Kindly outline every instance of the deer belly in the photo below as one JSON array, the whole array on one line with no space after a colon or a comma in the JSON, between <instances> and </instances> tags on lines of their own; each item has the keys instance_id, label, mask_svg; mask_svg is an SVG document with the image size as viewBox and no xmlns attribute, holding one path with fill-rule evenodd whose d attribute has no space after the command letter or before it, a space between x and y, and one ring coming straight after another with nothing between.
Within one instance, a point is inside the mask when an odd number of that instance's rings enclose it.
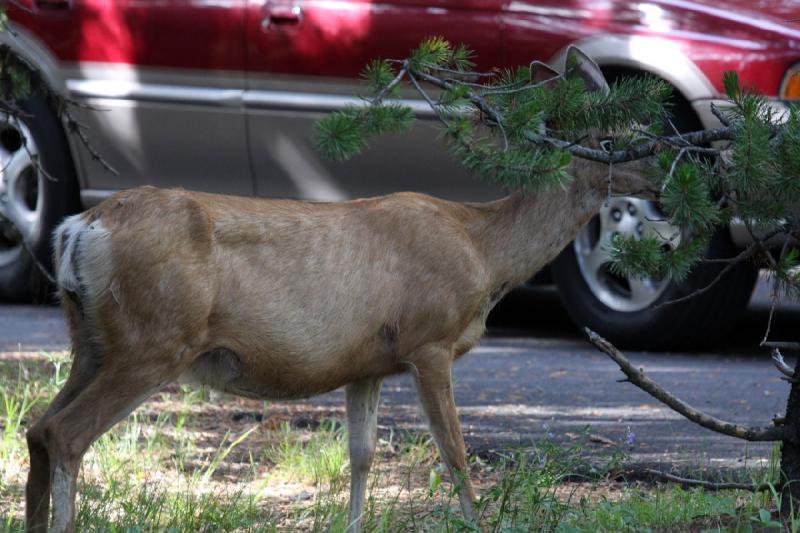
<instances>
[{"instance_id":1,"label":"deer belly","mask_svg":"<svg viewBox=\"0 0 800 533\"><path fill-rule=\"evenodd\" d=\"M276 358L252 358L222 347L218 347L201 354L181 376L179 382L207 386L224 392L257 399L303 399L334 390L352 381L362 378L363 366L347 366L335 368L326 368L319 360L317 365L301 365L287 364ZM260 363L254 364L257 359Z\"/></svg>"}]
</instances>

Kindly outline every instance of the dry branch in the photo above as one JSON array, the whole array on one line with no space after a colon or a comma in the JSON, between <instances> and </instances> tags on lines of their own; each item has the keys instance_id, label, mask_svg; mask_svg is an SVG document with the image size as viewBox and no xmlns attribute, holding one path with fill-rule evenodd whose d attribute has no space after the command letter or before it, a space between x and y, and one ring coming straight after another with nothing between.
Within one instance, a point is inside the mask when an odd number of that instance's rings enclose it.
<instances>
[{"instance_id":1,"label":"dry branch","mask_svg":"<svg viewBox=\"0 0 800 533\"><path fill-rule=\"evenodd\" d=\"M795 383L796 381L794 377L795 370L790 366L786 363L778 347L774 347L772 353L771 357L776 367L790 382Z\"/></svg>"},{"instance_id":2,"label":"dry branch","mask_svg":"<svg viewBox=\"0 0 800 533\"><path fill-rule=\"evenodd\" d=\"M797 437L794 426L762 427L753 427L743 426L724 421L696 409L663 388L645 375L643 371L634 367L632 363L611 343L589 328L584 328L585 333L592 344L605 353L618 365L629 381L686 418L706 428L716 432L750 441L795 441Z\"/></svg>"},{"instance_id":3,"label":"dry branch","mask_svg":"<svg viewBox=\"0 0 800 533\"><path fill-rule=\"evenodd\" d=\"M768 342L762 342L762 346L787 350L792 351L800 351L800 343L795 342L766 341Z\"/></svg>"},{"instance_id":4,"label":"dry branch","mask_svg":"<svg viewBox=\"0 0 800 533\"><path fill-rule=\"evenodd\" d=\"M679 303L686 301L702 294L710 290L719 283L724 276L740 263L750 258L762 249L762 241L756 241L750 245L736 256L729 260L728 264L722 269L719 272L713 280L701 288L694 291L687 295L656 304L652 308L657 309L663 306Z\"/></svg>"},{"instance_id":5,"label":"dry branch","mask_svg":"<svg viewBox=\"0 0 800 533\"><path fill-rule=\"evenodd\" d=\"M776 486L765 482L759 485L733 482L714 482L683 477L668 473L652 469L645 469L644 472L651 476L677 483L684 486L699 486L709 490L743 490L753 492L761 492L770 490Z\"/></svg>"},{"instance_id":6,"label":"dry branch","mask_svg":"<svg viewBox=\"0 0 800 533\"><path fill-rule=\"evenodd\" d=\"M5 224L18 236L24 249L29 255L34 262L34 263L40 271L51 284L55 285L56 281L51 272L39 259L31 248L27 240L23 237L21 232L14 222L10 219L2 212L0 212L0 224Z\"/></svg>"}]
</instances>

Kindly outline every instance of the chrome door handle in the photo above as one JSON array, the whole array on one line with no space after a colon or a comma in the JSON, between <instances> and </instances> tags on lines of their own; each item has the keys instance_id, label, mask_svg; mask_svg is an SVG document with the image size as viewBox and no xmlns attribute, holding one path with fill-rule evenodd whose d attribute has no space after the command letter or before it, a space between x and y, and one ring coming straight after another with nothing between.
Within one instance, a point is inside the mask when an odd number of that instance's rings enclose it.
<instances>
[{"instance_id":1,"label":"chrome door handle","mask_svg":"<svg viewBox=\"0 0 800 533\"><path fill-rule=\"evenodd\" d=\"M272 26L295 25L299 24L302 20L302 10L300 6L296 4L279 4L267 3L263 10L263 16L261 24L263 30L267 30Z\"/></svg>"},{"instance_id":2,"label":"chrome door handle","mask_svg":"<svg viewBox=\"0 0 800 533\"><path fill-rule=\"evenodd\" d=\"M72 9L72 0L35 0L34 4L37 8L41 10L52 11L57 11L68 10Z\"/></svg>"}]
</instances>

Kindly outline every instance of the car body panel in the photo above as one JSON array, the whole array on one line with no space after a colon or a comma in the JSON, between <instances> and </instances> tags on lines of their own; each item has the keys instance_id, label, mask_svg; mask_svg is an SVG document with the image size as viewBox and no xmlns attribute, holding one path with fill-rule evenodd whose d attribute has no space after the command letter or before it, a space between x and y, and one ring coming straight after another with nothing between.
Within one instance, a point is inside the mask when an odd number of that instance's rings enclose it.
<instances>
[{"instance_id":1,"label":"car body panel","mask_svg":"<svg viewBox=\"0 0 800 533\"><path fill-rule=\"evenodd\" d=\"M254 192L248 159L245 121L242 111L245 48L242 39L245 17L245 2L223 2L136 0L132 1L74 0L70 9L42 10L36 15L22 13L14 20L18 24L29 24L40 38L45 38L52 54L60 63L61 76L68 96L97 109L79 109L75 112L94 148L118 173L110 172L72 136L72 141L82 187L86 190L111 190L151 183L246 195Z\"/></svg>"},{"instance_id":2,"label":"car body panel","mask_svg":"<svg viewBox=\"0 0 800 533\"><path fill-rule=\"evenodd\" d=\"M489 68L501 62L500 0L440 0L433 2L410 0L389 0L384 2L323 0L276 1L249 1L246 36L248 47L246 113L252 165L258 194L273 197L293 197L333 200L382 194L390 190L415 190L457 200L479 200L501 195L500 190L470 178L460 166L445 154L447 148L440 138L440 129L427 105L416 105L420 120L414 125L412 134L391 134L371 141L370 149L345 163L324 161L315 154L312 138L314 124L324 113L359 103L357 99L337 100L324 97L329 94L352 95L364 92L356 81L366 64L377 58L404 58L427 36L440 35L454 42L463 42L480 53L476 60L481 67ZM288 9L295 9L297 19L284 23L273 22L269 13L277 12L283 17ZM288 105L280 92L288 92L308 105Z\"/></svg>"},{"instance_id":3,"label":"car body panel","mask_svg":"<svg viewBox=\"0 0 800 533\"><path fill-rule=\"evenodd\" d=\"M110 174L71 136L85 202L95 202L114 189L149 183L247 195L288 196L327 200L412 189L454 199L489 199L501 191L469 177L446 154L430 112L420 98L410 100L421 119L411 135L391 135L374 141L373 149L345 164L322 162L313 149L311 135L313 122L325 113L358 102L356 75L374 57L404 57L424 36L437 34L476 48L479 68L508 67L538 59L559 64L568 45L577 43L602 66L621 66L662 76L690 100L705 126L718 125L706 103L720 96L722 71L737 68L743 81L774 97L787 68L799 59L800 26L785 21L800 16L798 4L790 0L767 1L655 0L644 2L609 0L273 0L67 0L47 9L37 0L19 0L24 9L12 4L7 7L18 36L2 38L44 71L47 80L66 95L106 111L79 111L94 146L121 174Z\"/></svg>"},{"instance_id":4,"label":"car body panel","mask_svg":"<svg viewBox=\"0 0 800 533\"><path fill-rule=\"evenodd\" d=\"M243 36L246 8L246 0L70 0L65 7L43 8L44 3L28 0L23 2L31 11L9 6L10 17L18 24L30 29L46 42L55 57L66 63L95 63L100 62L141 66L203 70L244 70L244 48Z\"/></svg>"},{"instance_id":5,"label":"car body panel","mask_svg":"<svg viewBox=\"0 0 800 533\"><path fill-rule=\"evenodd\" d=\"M788 67L798 60L800 37L800 26L789 21L800 16L800 4L786 0L775 2L750 2L742 0L719 2L688 0L654 0L646 2L591 0L507 0L504 4L505 62L509 66L528 62L531 52L550 58L560 49L573 42L589 41L601 35L612 35L643 38L642 43L667 41L690 59L709 81L718 95L723 92L722 73L728 70L737 70L743 83L756 85L766 96L776 96L783 75ZM658 60L658 49L645 49L640 51L623 48L609 55L609 59L633 60L636 55L651 54L653 62Z\"/></svg>"}]
</instances>

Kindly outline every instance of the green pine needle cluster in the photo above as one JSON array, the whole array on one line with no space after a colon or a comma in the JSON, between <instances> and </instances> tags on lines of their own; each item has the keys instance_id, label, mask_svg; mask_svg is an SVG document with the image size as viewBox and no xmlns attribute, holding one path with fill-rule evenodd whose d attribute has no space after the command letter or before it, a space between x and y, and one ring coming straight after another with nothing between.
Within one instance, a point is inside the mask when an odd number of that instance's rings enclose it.
<instances>
[{"instance_id":1,"label":"green pine needle cluster","mask_svg":"<svg viewBox=\"0 0 800 533\"><path fill-rule=\"evenodd\" d=\"M618 236L613 241L610 251L611 258L610 269L612 273L629 278L637 278L650 277L657 279L672 279L680 282L686 279L691 270L702 258L703 254L707 248L708 241L700 238L682 241L680 246L673 248L666 246L661 239L654 237L645 237L640 239L630 236Z\"/></svg>"},{"instance_id":2,"label":"green pine needle cluster","mask_svg":"<svg viewBox=\"0 0 800 533\"><path fill-rule=\"evenodd\" d=\"M480 176L489 181L518 190L527 191L532 187L544 184L553 185L562 185L572 178L566 171L572 159L569 151L547 149L531 144L514 144L506 151L499 150L494 143L473 137L458 126L452 126L448 131L451 151L470 173Z\"/></svg>"},{"instance_id":3,"label":"green pine needle cluster","mask_svg":"<svg viewBox=\"0 0 800 533\"><path fill-rule=\"evenodd\" d=\"M721 209L714 199L709 181L712 176L712 171L706 162L694 157L689 156L675 163L676 153L672 150L662 151L658 156L659 167L665 172L660 200L662 209L669 217L672 223L681 228L687 233L696 234L708 233L714 230L723 218Z\"/></svg>"},{"instance_id":4,"label":"green pine needle cluster","mask_svg":"<svg viewBox=\"0 0 800 533\"><path fill-rule=\"evenodd\" d=\"M361 73L361 78L366 85L374 94L378 94L389 85L396 75L393 71L390 65L386 61L375 59L369 63ZM389 90L386 96L390 98L396 97L397 93L397 86Z\"/></svg>"},{"instance_id":5,"label":"green pine needle cluster","mask_svg":"<svg viewBox=\"0 0 800 533\"><path fill-rule=\"evenodd\" d=\"M338 161L344 161L353 157L365 149L368 145L368 139L372 136L390 132L406 131L411 126L414 116L410 107L394 103L382 103L378 105L359 107L350 107L330 114L316 124L314 134L314 142L322 156L328 159Z\"/></svg>"},{"instance_id":6,"label":"green pine needle cluster","mask_svg":"<svg viewBox=\"0 0 800 533\"><path fill-rule=\"evenodd\" d=\"M412 70L425 73L434 71L438 69L450 69L460 72L466 72L474 67L472 60L474 56L473 52L463 44L455 46L443 38L437 36L425 39L409 56L409 65Z\"/></svg>"}]
</instances>

